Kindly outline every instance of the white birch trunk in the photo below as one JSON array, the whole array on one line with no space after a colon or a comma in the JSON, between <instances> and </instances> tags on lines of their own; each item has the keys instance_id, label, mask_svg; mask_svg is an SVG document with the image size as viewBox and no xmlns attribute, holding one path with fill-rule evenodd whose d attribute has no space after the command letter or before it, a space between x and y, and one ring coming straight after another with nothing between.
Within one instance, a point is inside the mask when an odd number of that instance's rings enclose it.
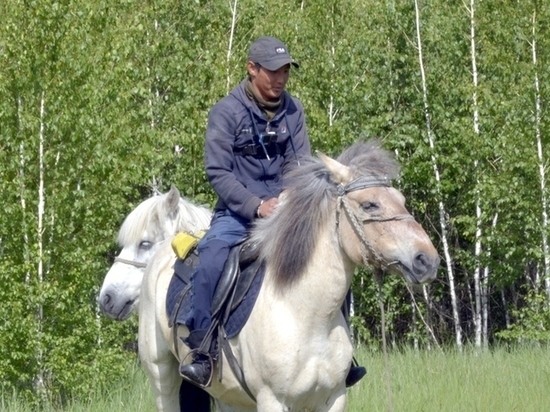
<instances>
[{"instance_id":1,"label":"white birch trunk","mask_svg":"<svg viewBox=\"0 0 550 412\"><path fill-rule=\"evenodd\" d=\"M535 134L539 167L542 213L541 220L542 245L544 260L544 265L543 269L544 275L544 282L548 303L550 306L550 254L548 242L548 201L546 196L547 190L545 172L545 162L541 134L541 100L539 84L537 61L536 34L536 10L534 10L532 20L532 59L535 70L534 80L535 96Z\"/></svg>"},{"instance_id":2,"label":"white birch trunk","mask_svg":"<svg viewBox=\"0 0 550 412\"><path fill-rule=\"evenodd\" d=\"M504 291L504 289L501 289L501 296L502 306L504 309L505 321L506 329L509 329L511 325L510 311L508 310L506 297Z\"/></svg>"},{"instance_id":3,"label":"white birch trunk","mask_svg":"<svg viewBox=\"0 0 550 412\"><path fill-rule=\"evenodd\" d=\"M338 112L334 107L334 76L331 76L330 85L331 90L330 97L328 113L329 126L333 125ZM331 39L330 50L331 66L333 70L336 68L335 62L335 49L334 44L335 44L334 11L334 6L332 6L331 21Z\"/></svg>"},{"instance_id":4,"label":"white birch trunk","mask_svg":"<svg viewBox=\"0 0 550 412\"><path fill-rule=\"evenodd\" d=\"M231 81L230 62L232 54L232 47L235 29L237 12L238 0L234 0L233 4L229 4L232 16L231 26L229 40L227 55L226 60L227 64L226 69L226 90L228 94L231 87Z\"/></svg>"},{"instance_id":5,"label":"white birch trunk","mask_svg":"<svg viewBox=\"0 0 550 412\"><path fill-rule=\"evenodd\" d=\"M155 84L156 76L151 69L151 59L149 59L146 68L148 79L151 79L151 83L150 92L148 100L150 123L151 129L155 128L157 124L155 114L155 102L159 101L160 94L158 89ZM147 40L147 44L149 51L151 48L151 34L148 30L146 34ZM154 19L154 27L155 33L158 29L158 20Z\"/></svg>"},{"instance_id":6,"label":"white birch trunk","mask_svg":"<svg viewBox=\"0 0 550 412\"><path fill-rule=\"evenodd\" d=\"M490 273L490 269L486 266L484 269L481 281L481 321L482 325L481 336L481 346L484 350L488 350L488 342L489 338L488 331L489 310L488 289L488 281ZM498 219L498 213L495 213L493 219L491 228L494 233L496 226ZM491 254L491 250L489 247L487 251L488 258Z\"/></svg>"},{"instance_id":7,"label":"white birch trunk","mask_svg":"<svg viewBox=\"0 0 550 412\"><path fill-rule=\"evenodd\" d=\"M430 338L434 343L437 348L441 349L434 332L430 321L426 319L423 315L421 310L416 301L415 295L409 285L406 285L408 291L411 297L411 302L413 309L413 319L416 331L416 318L419 317L422 322L425 326ZM433 308L432 300L429 297L427 286L423 285L422 287L423 291L423 295L425 300L429 307L428 315L431 315ZM430 339L428 341L428 349L431 349ZM415 338L415 349L417 349L417 341Z\"/></svg>"},{"instance_id":8,"label":"white birch trunk","mask_svg":"<svg viewBox=\"0 0 550 412\"><path fill-rule=\"evenodd\" d=\"M153 60L155 56L151 53L146 65L147 78L150 83L148 99L149 113L149 121L152 131L156 128L158 117L161 110L156 110L161 103L160 92L158 85L158 77L152 68L153 64ZM159 23L157 19L154 19L153 24L153 34L148 30L146 33L146 44L149 51L153 50L153 43L159 29ZM157 183L156 177L152 175L152 192L154 192L161 182ZM179 151L179 147L177 144L174 149L177 153Z\"/></svg>"},{"instance_id":9,"label":"white birch trunk","mask_svg":"<svg viewBox=\"0 0 550 412\"><path fill-rule=\"evenodd\" d=\"M37 232L38 260L37 275L39 288L41 288L44 280L43 266L44 254L43 235L44 231L43 222L45 206L44 181L44 123L45 101L45 95L42 91L40 103L40 117L39 140L39 177L38 200ZM38 370L35 379L36 388L41 397L45 397L45 389L43 363L43 339L42 335L43 307L39 302L37 309L37 341L36 345Z\"/></svg>"},{"instance_id":10,"label":"white birch trunk","mask_svg":"<svg viewBox=\"0 0 550 412\"><path fill-rule=\"evenodd\" d=\"M427 285L423 285L422 288L423 295L427 305L427 318L426 323L428 330L436 345L439 346L434 334L432 325L433 305L433 301L430 296ZM432 349L431 341L428 339L427 345L427 349L430 350Z\"/></svg>"},{"instance_id":11,"label":"white birch trunk","mask_svg":"<svg viewBox=\"0 0 550 412\"><path fill-rule=\"evenodd\" d=\"M417 310L414 302L412 300L411 303L411 312L412 310L411 320L413 339L413 347L415 351L419 351L419 342L417 334L418 329L417 326L417 316L416 312Z\"/></svg>"},{"instance_id":12,"label":"white birch trunk","mask_svg":"<svg viewBox=\"0 0 550 412\"><path fill-rule=\"evenodd\" d=\"M481 240L482 232L481 228L482 218L482 210L480 205L481 199L481 193L479 189L479 181L476 177L476 189L475 193L476 199L476 212L475 255L474 282L474 301L475 299L474 309L475 346L480 349L481 345L482 325L481 316L481 270L479 260L482 250ZM477 73L476 50L475 25L475 0L470 0L470 29L471 51L473 86L472 102L473 106L473 124L475 136L479 136L479 111L477 99L478 78ZM474 162L474 169L477 169L479 164L477 158Z\"/></svg>"},{"instance_id":13,"label":"white birch trunk","mask_svg":"<svg viewBox=\"0 0 550 412\"><path fill-rule=\"evenodd\" d=\"M26 213L25 183L24 179L25 173L25 154L24 156L25 148L23 140L21 137L21 142L19 146L19 171L18 175L19 180L20 200L22 212L22 218L21 225L23 237L23 247L24 259L27 264L27 267L30 267L30 256L29 239L28 228L25 217ZM22 126L22 116L23 104L21 98L18 98L18 111L17 115L18 119L18 132L21 132ZM25 275L25 283L29 284L31 275L28 270Z\"/></svg>"},{"instance_id":14,"label":"white birch trunk","mask_svg":"<svg viewBox=\"0 0 550 412\"><path fill-rule=\"evenodd\" d=\"M475 194L477 198L476 201L476 221L475 244L474 254L475 258L474 279L474 314L473 319L475 331L475 347L480 349L481 345L482 326L481 317L481 278L480 257L482 248L481 243L482 230L481 229L481 218L482 214L480 204L480 197L481 195L479 189L476 189ZM479 181L476 177L476 184L479 188ZM475 161L476 169L478 163L476 159Z\"/></svg>"},{"instance_id":15,"label":"white birch trunk","mask_svg":"<svg viewBox=\"0 0 550 412\"><path fill-rule=\"evenodd\" d=\"M355 334L354 328L352 323L351 320L355 315L354 304L355 306L355 301L353 293L351 293L350 297L349 318L349 326L352 342L355 346L357 343L357 338Z\"/></svg>"},{"instance_id":16,"label":"white birch trunk","mask_svg":"<svg viewBox=\"0 0 550 412\"><path fill-rule=\"evenodd\" d=\"M454 275L453 268L453 261L450 254L446 228L447 226L445 208L443 204L441 192L441 182L440 175L435 154L435 149L434 138L431 127L431 117L429 107L427 86L423 60L421 36L420 31L420 17L419 13L418 0L415 0L416 27L417 37L417 45L422 82L424 112L427 130L427 134L431 151L431 160L436 182L436 195L438 199L439 213L439 220L441 231L441 239L444 252L451 297L451 301L453 313L453 319L455 326L455 335L457 347L462 350L462 332L458 307L458 301L456 296Z\"/></svg>"}]
</instances>

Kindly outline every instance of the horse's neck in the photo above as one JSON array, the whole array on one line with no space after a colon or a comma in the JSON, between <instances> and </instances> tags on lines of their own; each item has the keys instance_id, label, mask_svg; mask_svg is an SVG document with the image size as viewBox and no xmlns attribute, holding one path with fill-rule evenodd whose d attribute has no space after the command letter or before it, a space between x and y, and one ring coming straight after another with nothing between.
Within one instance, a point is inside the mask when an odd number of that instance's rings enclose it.
<instances>
[{"instance_id":1,"label":"horse's neck","mask_svg":"<svg viewBox=\"0 0 550 412\"><path fill-rule=\"evenodd\" d=\"M294 310L303 322L309 316L312 323L323 322L328 319L333 319L340 314L341 308L350 286L353 273L355 266L344 254L338 243L338 240L333 229L320 234L315 251L303 276L286 291L274 294L288 303L289 310Z\"/></svg>"}]
</instances>

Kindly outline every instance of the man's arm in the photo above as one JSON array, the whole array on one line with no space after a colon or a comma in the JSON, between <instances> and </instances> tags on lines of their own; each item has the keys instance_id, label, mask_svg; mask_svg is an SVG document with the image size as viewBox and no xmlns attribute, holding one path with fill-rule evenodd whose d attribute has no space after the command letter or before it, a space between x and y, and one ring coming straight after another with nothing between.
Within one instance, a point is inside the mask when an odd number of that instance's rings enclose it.
<instances>
[{"instance_id":1,"label":"man's arm","mask_svg":"<svg viewBox=\"0 0 550 412\"><path fill-rule=\"evenodd\" d=\"M212 108L209 116L206 134L205 155L205 161L206 173L212 187L225 204L233 211L246 218L250 219L254 218L261 199L253 194L240 182L236 178L233 172L234 164L234 158L233 149L235 141L235 133L237 126L235 122L235 117L228 105L218 104Z\"/></svg>"}]
</instances>

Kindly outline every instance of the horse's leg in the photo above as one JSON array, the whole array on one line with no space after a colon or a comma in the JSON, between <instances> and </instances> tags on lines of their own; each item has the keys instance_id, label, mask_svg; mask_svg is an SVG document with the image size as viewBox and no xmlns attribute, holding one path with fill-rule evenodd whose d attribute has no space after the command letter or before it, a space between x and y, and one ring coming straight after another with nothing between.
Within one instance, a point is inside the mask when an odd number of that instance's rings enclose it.
<instances>
[{"instance_id":1,"label":"horse's leg","mask_svg":"<svg viewBox=\"0 0 550 412\"><path fill-rule=\"evenodd\" d=\"M344 412L346 405L346 392L345 387L343 389L335 394L328 400L326 412Z\"/></svg>"},{"instance_id":2,"label":"horse's leg","mask_svg":"<svg viewBox=\"0 0 550 412\"><path fill-rule=\"evenodd\" d=\"M217 408L216 410L219 412L254 412L263 411L260 409L255 407L253 408L248 408L238 407L231 405L226 404L218 400L215 400L215 404Z\"/></svg>"},{"instance_id":3,"label":"horse's leg","mask_svg":"<svg viewBox=\"0 0 550 412\"><path fill-rule=\"evenodd\" d=\"M257 410L263 412L285 412L294 411L294 409L281 403L270 390L264 390L259 393L257 397ZM331 396L326 402L326 407L324 408L314 409L320 412L344 412L346 404L346 397L345 386L341 390Z\"/></svg>"},{"instance_id":4,"label":"horse's leg","mask_svg":"<svg viewBox=\"0 0 550 412\"><path fill-rule=\"evenodd\" d=\"M208 393L200 388L184 380L183 380L180 387L179 396L180 412L210 412L210 397Z\"/></svg>"},{"instance_id":5,"label":"horse's leg","mask_svg":"<svg viewBox=\"0 0 550 412\"><path fill-rule=\"evenodd\" d=\"M256 397L257 405L257 410L264 412L287 412L291 409L284 405L278 400L273 392L267 388L266 388L258 393Z\"/></svg>"},{"instance_id":6,"label":"horse's leg","mask_svg":"<svg viewBox=\"0 0 550 412\"><path fill-rule=\"evenodd\" d=\"M142 355L140 355L144 367L147 373L153 392L157 408L159 412L180 412L179 397L179 391L181 383L181 378L178 372L178 363L175 359L160 360L158 359L154 361L146 358Z\"/></svg>"},{"instance_id":7,"label":"horse's leg","mask_svg":"<svg viewBox=\"0 0 550 412\"><path fill-rule=\"evenodd\" d=\"M148 376L158 410L160 412L179 412L179 392L182 379L179 375L178 370L179 363L170 351L166 342L163 337L160 325L157 323L153 308L149 311L140 311L139 322L139 354L144 368Z\"/></svg>"}]
</instances>

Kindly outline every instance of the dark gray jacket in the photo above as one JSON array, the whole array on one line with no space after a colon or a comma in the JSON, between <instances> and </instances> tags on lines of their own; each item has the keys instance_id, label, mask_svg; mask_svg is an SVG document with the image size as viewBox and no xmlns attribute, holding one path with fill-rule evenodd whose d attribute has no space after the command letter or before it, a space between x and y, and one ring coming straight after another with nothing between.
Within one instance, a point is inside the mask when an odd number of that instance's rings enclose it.
<instances>
[{"instance_id":1,"label":"dark gray jacket","mask_svg":"<svg viewBox=\"0 0 550 412\"><path fill-rule=\"evenodd\" d=\"M274 197L278 197L282 189L282 176L290 163L297 163L300 157L310 154L310 145L306 129L303 107L300 101L284 91L282 104L275 116L269 121L254 101L247 96L245 89L246 78L226 96L213 106L209 114L206 136L205 155L206 174L218 197L215 210L229 209L245 218L252 220L261 201ZM258 135L268 131L276 131L278 141L265 146L268 151L269 160L266 156L263 147L258 144Z\"/></svg>"}]
</instances>

